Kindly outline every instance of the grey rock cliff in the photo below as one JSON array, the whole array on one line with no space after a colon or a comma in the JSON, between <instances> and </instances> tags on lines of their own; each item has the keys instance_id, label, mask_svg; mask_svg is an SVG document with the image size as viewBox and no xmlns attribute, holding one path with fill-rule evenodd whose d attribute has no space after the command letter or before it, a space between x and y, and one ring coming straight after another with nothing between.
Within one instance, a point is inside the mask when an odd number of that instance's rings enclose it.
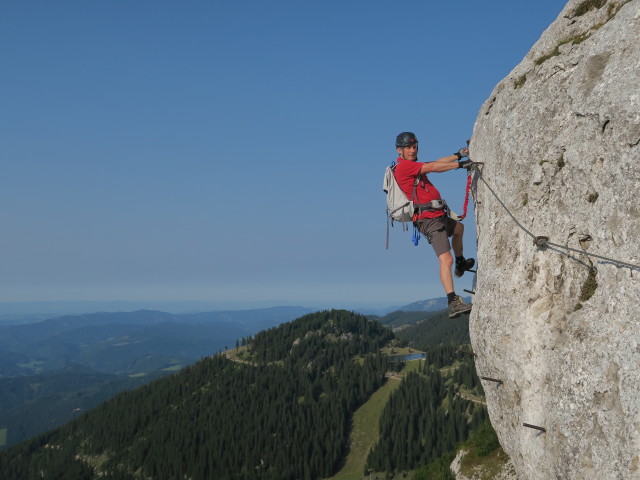
<instances>
[{"instance_id":1,"label":"grey rock cliff","mask_svg":"<svg viewBox=\"0 0 640 480\"><path fill-rule=\"evenodd\" d=\"M479 269L470 327L479 375L503 380L502 385L484 382L490 416L502 445L511 458L519 479L640 479L640 267L640 231L640 0L572 0L510 75L498 84L478 115L471 144L471 158L486 165L476 176L476 207ZM548 244L533 245L535 236L548 236ZM545 428L545 433L522 426L524 422ZM625 265L601 257L622 261Z\"/></svg>"}]
</instances>

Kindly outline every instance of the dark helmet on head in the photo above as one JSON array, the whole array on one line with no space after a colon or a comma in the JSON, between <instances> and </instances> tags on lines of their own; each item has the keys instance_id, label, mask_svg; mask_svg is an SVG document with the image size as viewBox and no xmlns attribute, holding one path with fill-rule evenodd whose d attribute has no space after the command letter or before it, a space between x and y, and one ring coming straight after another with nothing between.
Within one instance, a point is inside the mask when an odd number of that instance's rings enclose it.
<instances>
[{"instance_id":1,"label":"dark helmet on head","mask_svg":"<svg viewBox=\"0 0 640 480\"><path fill-rule=\"evenodd\" d=\"M402 147L406 147L411 145L418 144L417 138L413 132L401 132L396 138L396 148Z\"/></svg>"}]
</instances>

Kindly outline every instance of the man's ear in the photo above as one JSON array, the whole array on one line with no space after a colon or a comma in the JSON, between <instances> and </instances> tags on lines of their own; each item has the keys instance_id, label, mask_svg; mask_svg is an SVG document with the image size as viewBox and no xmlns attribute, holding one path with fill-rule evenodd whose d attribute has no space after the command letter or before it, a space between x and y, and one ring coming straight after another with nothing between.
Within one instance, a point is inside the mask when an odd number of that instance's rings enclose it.
<instances>
[{"instance_id":1,"label":"man's ear","mask_svg":"<svg viewBox=\"0 0 640 480\"><path fill-rule=\"evenodd\" d=\"M400 158L404 158L403 155L403 151L402 147L397 147L397 151Z\"/></svg>"}]
</instances>

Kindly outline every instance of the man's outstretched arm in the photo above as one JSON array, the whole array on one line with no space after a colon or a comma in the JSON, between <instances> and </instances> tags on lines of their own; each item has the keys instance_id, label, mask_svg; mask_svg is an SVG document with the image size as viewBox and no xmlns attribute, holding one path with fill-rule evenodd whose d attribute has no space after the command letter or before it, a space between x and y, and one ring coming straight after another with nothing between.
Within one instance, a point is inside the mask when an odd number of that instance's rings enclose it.
<instances>
[{"instance_id":1,"label":"man's outstretched arm","mask_svg":"<svg viewBox=\"0 0 640 480\"><path fill-rule=\"evenodd\" d=\"M444 157L431 162L427 162L422 165L420 173L427 173L436 172L434 173L445 172L454 169L458 168L458 161L462 158L468 156L468 148L464 148L459 151L459 153Z\"/></svg>"}]
</instances>

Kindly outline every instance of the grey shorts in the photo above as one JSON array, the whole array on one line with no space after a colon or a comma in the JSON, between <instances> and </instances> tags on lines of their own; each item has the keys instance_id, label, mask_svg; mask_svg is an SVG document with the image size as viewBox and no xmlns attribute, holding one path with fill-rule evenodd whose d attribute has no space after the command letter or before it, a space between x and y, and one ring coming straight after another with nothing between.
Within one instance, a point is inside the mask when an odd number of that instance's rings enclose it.
<instances>
[{"instance_id":1,"label":"grey shorts","mask_svg":"<svg viewBox=\"0 0 640 480\"><path fill-rule=\"evenodd\" d=\"M438 257L444 253L449 252L451 248L451 245L449 239L453 234L456 226L458 222L452 219L447 215L443 215L432 219L422 219L417 222L417 227L422 234L426 237L434 249Z\"/></svg>"}]
</instances>

